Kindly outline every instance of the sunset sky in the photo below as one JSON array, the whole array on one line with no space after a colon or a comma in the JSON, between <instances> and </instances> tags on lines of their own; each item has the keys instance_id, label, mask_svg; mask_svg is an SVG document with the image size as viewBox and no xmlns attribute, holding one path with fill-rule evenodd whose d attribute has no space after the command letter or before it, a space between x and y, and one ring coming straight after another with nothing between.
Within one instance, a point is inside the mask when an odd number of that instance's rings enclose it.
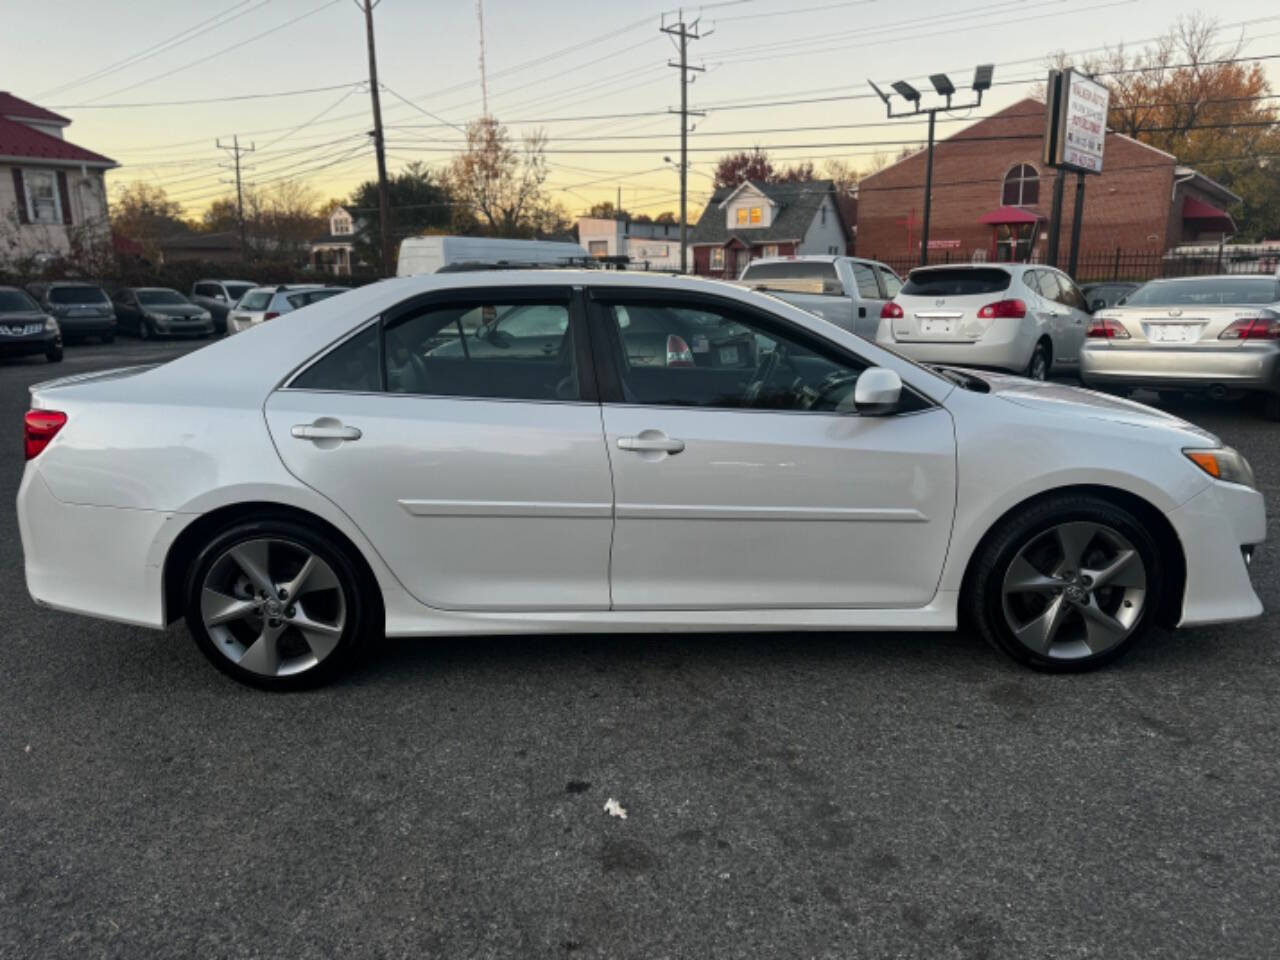
<instances>
[{"instance_id":1,"label":"sunset sky","mask_svg":"<svg viewBox=\"0 0 1280 960\"><path fill-rule=\"evenodd\" d=\"M376 172L367 134L371 125L363 19L352 0L133 0L128 4L60 0L25 6L21 32L6 37L3 87L73 119L67 139L115 158L122 166L108 175L111 186L141 178L162 186L193 215L227 192L216 137L257 144L246 178L264 185L288 177L303 179L325 196L342 196ZM1205 6L1196 0L1042 0L898 4L888 0L743 0L700 7L703 39L691 45L690 62L708 68L690 89L690 106L707 110L691 137L690 218L695 220L709 190L716 155L760 144L779 160L842 158L860 167L922 135L920 124L885 121L880 101L868 97L867 77L885 84L904 77L928 90L927 73L949 72L964 97L975 63L996 62L996 83L980 110L940 122L940 136L1024 96L1043 77L1045 60L1054 50L1088 51L1124 36L1129 46L1165 31L1177 17ZM679 103L678 72L665 64L675 52L670 38L658 31L663 6L634 3L484 0L484 22L490 111L516 135L542 127L548 136L549 185L571 214L621 191L627 209L653 214L677 207L678 178L662 157L679 153L678 120L665 112ZM442 167L458 147L460 126L482 114L476 3L385 0L374 10L391 170L415 159ZM1217 0L1211 12L1257 56L1280 53L1280 8L1263 0ZM299 95L158 106L142 105L313 90ZM816 103L754 106L775 100L826 98Z\"/></svg>"}]
</instances>

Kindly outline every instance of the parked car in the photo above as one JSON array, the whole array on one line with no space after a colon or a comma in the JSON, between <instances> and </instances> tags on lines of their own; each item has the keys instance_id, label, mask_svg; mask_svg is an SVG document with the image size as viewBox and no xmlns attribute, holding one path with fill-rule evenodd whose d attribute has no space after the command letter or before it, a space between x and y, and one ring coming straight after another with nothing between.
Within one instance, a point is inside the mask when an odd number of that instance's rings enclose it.
<instances>
[{"instance_id":1,"label":"parked car","mask_svg":"<svg viewBox=\"0 0 1280 960\"><path fill-rule=\"evenodd\" d=\"M752 288L765 291L869 340L875 340L883 307L900 292L903 283L892 269L879 262L843 256L798 256L779 258L762 258L747 264L739 281Z\"/></svg>"},{"instance_id":2,"label":"parked car","mask_svg":"<svg viewBox=\"0 0 1280 960\"><path fill-rule=\"evenodd\" d=\"M16 287L0 286L0 357L28 356L42 353L50 363L63 360L63 340L57 320L44 312L28 293Z\"/></svg>"},{"instance_id":3,"label":"parked car","mask_svg":"<svg viewBox=\"0 0 1280 960\"><path fill-rule=\"evenodd\" d=\"M1082 285L1081 291L1085 298L1091 312L1120 304L1126 297L1139 287L1140 283L1128 282L1105 282Z\"/></svg>"},{"instance_id":4,"label":"parked car","mask_svg":"<svg viewBox=\"0 0 1280 960\"><path fill-rule=\"evenodd\" d=\"M256 287L245 293L232 311L228 314L227 329L229 333L237 333L268 320L345 292L348 288L311 284L283 284L274 286Z\"/></svg>"},{"instance_id":5,"label":"parked car","mask_svg":"<svg viewBox=\"0 0 1280 960\"><path fill-rule=\"evenodd\" d=\"M232 280L201 280L193 285L190 300L210 313L214 323L215 332L221 334L227 331L227 315L244 294L255 286L252 282Z\"/></svg>"},{"instance_id":6,"label":"parked car","mask_svg":"<svg viewBox=\"0 0 1280 960\"><path fill-rule=\"evenodd\" d=\"M1021 264L984 264L923 267L912 271L898 296L883 309L876 340L917 361L1008 371L1044 381L1054 369L1077 371L1090 315L1082 293L1065 273L1045 266Z\"/></svg>"},{"instance_id":7,"label":"parked car","mask_svg":"<svg viewBox=\"0 0 1280 960\"><path fill-rule=\"evenodd\" d=\"M457 268L470 263L481 264L489 268L501 264L532 266L561 267L589 260L588 251L579 244L569 242L457 236L408 237L401 242L397 260L397 276L405 276L435 273L447 268Z\"/></svg>"},{"instance_id":8,"label":"parked car","mask_svg":"<svg viewBox=\"0 0 1280 960\"><path fill-rule=\"evenodd\" d=\"M1113 390L1139 387L1160 390L1204 392L1219 399L1247 392L1262 395L1268 416L1280 419L1280 281L1274 276L1223 275L1151 280L1129 296L1123 305L1097 312L1089 329L1080 372L1087 385Z\"/></svg>"},{"instance_id":9,"label":"parked car","mask_svg":"<svg viewBox=\"0 0 1280 960\"><path fill-rule=\"evenodd\" d=\"M1265 506L1246 461L1208 433L1156 409L1072 387L920 366L773 297L702 279L607 272L516 271L415 277L368 285L161 365L51 381L33 389L18 510L28 588L39 604L160 629L182 616L204 655L235 679L276 689L329 677L372 637L547 632L802 630L954 630L962 613L995 645L1023 663L1052 671L1096 667L1128 649L1156 623L1188 626L1260 614L1247 563L1266 532ZM518 355L476 349L464 317L503 317L518 305L556 313L560 340ZM697 329L754 340L755 364L735 363L710 334L704 351ZM450 326L466 349L437 351Z\"/></svg>"},{"instance_id":10,"label":"parked car","mask_svg":"<svg viewBox=\"0 0 1280 960\"><path fill-rule=\"evenodd\" d=\"M167 288L147 287L125 287L116 292L114 302L118 321L121 328L141 339L148 339L160 336L186 336L209 337L215 332L210 313L193 303L178 291Z\"/></svg>"},{"instance_id":11,"label":"parked car","mask_svg":"<svg viewBox=\"0 0 1280 960\"><path fill-rule=\"evenodd\" d=\"M99 338L104 344L114 341L117 324L116 316L111 301L101 287L93 283L60 281L28 284L27 290L36 300L42 310L51 314L58 320L64 339L69 341L91 336Z\"/></svg>"}]
</instances>

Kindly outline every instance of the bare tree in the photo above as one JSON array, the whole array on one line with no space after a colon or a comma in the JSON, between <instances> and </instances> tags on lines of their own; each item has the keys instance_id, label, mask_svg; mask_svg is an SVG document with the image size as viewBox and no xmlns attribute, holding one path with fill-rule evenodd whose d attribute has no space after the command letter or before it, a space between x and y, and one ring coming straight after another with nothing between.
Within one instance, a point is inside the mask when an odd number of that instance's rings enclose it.
<instances>
[{"instance_id":1,"label":"bare tree","mask_svg":"<svg viewBox=\"0 0 1280 960\"><path fill-rule=\"evenodd\" d=\"M497 236L525 236L536 229L534 222L546 205L544 185L548 172L545 156L545 135L540 130L525 137L519 150L512 146L507 129L494 118L486 116L467 125L465 152L455 158L450 169L450 179L456 200L468 208L489 234Z\"/></svg>"}]
</instances>

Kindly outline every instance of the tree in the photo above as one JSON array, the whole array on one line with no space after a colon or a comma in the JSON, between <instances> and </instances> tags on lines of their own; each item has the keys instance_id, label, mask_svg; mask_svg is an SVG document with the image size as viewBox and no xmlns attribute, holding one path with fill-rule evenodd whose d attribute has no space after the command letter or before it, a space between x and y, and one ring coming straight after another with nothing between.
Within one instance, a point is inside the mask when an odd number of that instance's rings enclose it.
<instances>
[{"instance_id":1,"label":"tree","mask_svg":"<svg viewBox=\"0 0 1280 960\"><path fill-rule=\"evenodd\" d=\"M201 230L210 233L231 232L238 231L239 224L236 197L230 196L214 200L201 216Z\"/></svg>"},{"instance_id":2,"label":"tree","mask_svg":"<svg viewBox=\"0 0 1280 960\"><path fill-rule=\"evenodd\" d=\"M714 185L717 189L736 186L748 180L770 183L779 182L804 182L814 179L814 168L812 162L806 161L783 169L776 168L765 151L758 147L752 150L726 155L719 159L714 176Z\"/></svg>"},{"instance_id":3,"label":"tree","mask_svg":"<svg viewBox=\"0 0 1280 960\"><path fill-rule=\"evenodd\" d=\"M492 236L527 237L536 231L548 205L544 187L548 172L545 156L545 134L539 131L525 137L519 151L512 146L508 132L495 118L486 116L469 124L466 133L466 148L450 165L450 182L457 202L464 208L463 217L470 217L477 227Z\"/></svg>"},{"instance_id":4,"label":"tree","mask_svg":"<svg viewBox=\"0 0 1280 960\"><path fill-rule=\"evenodd\" d=\"M620 208L616 208L612 202L606 201L602 201L592 206L588 212L588 216L601 219L633 219L629 213L625 210Z\"/></svg>"},{"instance_id":5,"label":"tree","mask_svg":"<svg viewBox=\"0 0 1280 960\"><path fill-rule=\"evenodd\" d=\"M1273 158L1280 153L1280 126L1276 109L1268 103L1271 86L1260 63L1232 62L1241 58L1243 40L1222 40L1217 22L1198 14L1179 19L1165 36L1135 52L1121 45L1075 64L1079 70L1103 76L1112 93L1107 124L1113 129L1171 154L1242 196L1245 210L1238 218L1238 239L1258 240L1280 232L1280 181ZM1072 64L1061 53L1052 62L1061 68Z\"/></svg>"},{"instance_id":6,"label":"tree","mask_svg":"<svg viewBox=\"0 0 1280 960\"><path fill-rule=\"evenodd\" d=\"M177 202L169 199L163 188L139 180L119 187L110 208L111 226L113 233L127 243L136 245L149 260L159 261L159 241L167 237L189 233L191 228L182 218L184 208Z\"/></svg>"},{"instance_id":7,"label":"tree","mask_svg":"<svg viewBox=\"0 0 1280 960\"><path fill-rule=\"evenodd\" d=\"M446 180L419 161L414 161L389 178L389 191L394 231L398 239L411 236L446 232L453 220L453 197ZM380 209L378 199L378 186L375 179L362 183L352 194L350 202L344 204L358 223L353 247L358 259L382 269ZM326 213L341 202L331 200Z\"/></svg>"},{"instance_id":8,"label":"tree","mask_svg":"<svg viewBox=\"0 0 1280 960\"><path fill-rule=\"evenodd\" d=\"M678 217L673 211L665 211L654 217L654 222L660 224L678 224Z\"/></svg>"}]
</instances>

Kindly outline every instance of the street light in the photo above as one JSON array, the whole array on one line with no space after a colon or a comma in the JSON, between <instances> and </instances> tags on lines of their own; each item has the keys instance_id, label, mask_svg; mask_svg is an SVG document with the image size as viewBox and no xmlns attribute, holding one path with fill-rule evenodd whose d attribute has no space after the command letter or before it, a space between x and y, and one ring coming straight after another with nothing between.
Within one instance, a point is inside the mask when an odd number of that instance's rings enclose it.
<instances>
[{"instance_id":1,"label":"street light","mask_svg":"<svg viewBox=\"0 0 1280 960\"><path fill-rule=\"evenodd\" d=\"M872 81L868 80L869 85L886 106L887 116L891 119L927 114L929 119L928 130L926 176L920 255L920 262L922 266L927 264L931 206L932 178L936 114L940 111L953 109L952 99L956 91L955 85L945 73L938 73L928 77L937 95L947 98L945 105L921 109L922 97L920 91L906 81L900 80L891 84L892 89L911 106L910 112L894 112L890 94L886 93ZM981 105L983 93L991 87L994 64L986 64L976 67L972 87L977 99L972 103L959 106L954 109L970 109Z\"/></svg>"}]
</instances>

